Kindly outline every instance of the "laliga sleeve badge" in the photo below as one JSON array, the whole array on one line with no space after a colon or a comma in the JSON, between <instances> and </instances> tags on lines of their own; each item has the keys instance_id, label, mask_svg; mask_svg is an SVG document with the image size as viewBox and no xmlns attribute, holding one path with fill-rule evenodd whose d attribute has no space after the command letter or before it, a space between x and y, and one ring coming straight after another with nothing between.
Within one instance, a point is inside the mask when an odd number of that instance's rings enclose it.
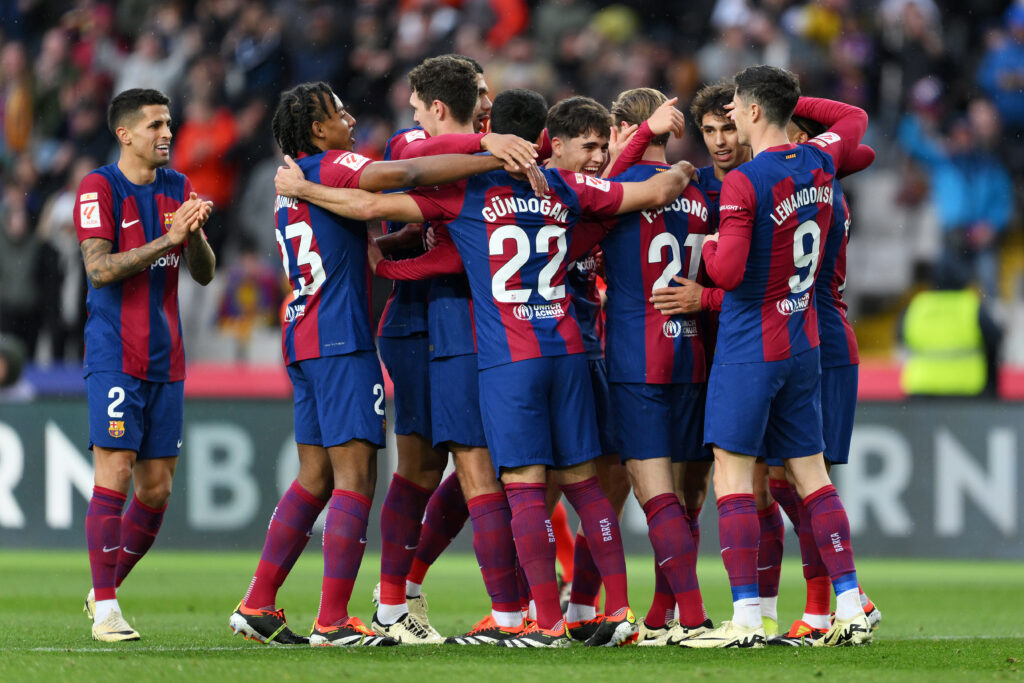
<instances>
[{"instance_id":1,"label":"laliga sleeve badge","mask_svg":"<svg viewBox=\"0 0 1024 683\"><path fill-rule=\"evenodd\" d=\"M115 438L119 438L125 434L124 420L110 420L108 423L108 431L109 435Z\"/></svg>"}]
</instances>

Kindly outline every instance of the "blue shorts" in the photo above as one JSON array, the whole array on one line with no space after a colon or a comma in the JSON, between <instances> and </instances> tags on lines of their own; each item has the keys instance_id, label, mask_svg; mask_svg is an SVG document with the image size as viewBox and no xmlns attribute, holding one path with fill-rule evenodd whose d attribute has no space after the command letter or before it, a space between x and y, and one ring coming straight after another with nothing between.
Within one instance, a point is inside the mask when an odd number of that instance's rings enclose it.
<instances>
[{"instance_id":1,"label":"blue shorts","mask_svg":"<svg viewBox=\"0 0 1024 683\"><path fill-rule=\"evenodd\" d=\"M386 429L383 379L376 355L371 351L360 351L355 353L304 360L286 366L294 389L294 426L296 443L328 447L340 445L354 439L363 439L380 447L384 446Z\"/></svg>"},{"instance_id":2,"label":"blue shorts","mask_svg":"<svg viewBox=\"0 0 1024 683\"><path fill-rule=\"evenodd\" d=\"M496 472L500 475L502 469L538 464L556 468L568 467L593 459L601 453L597 430L593 396L586 358L581 353L565 356L537 358L512 362L479 371L480 404L487 441Z\"/></svg>"},{"instance_id":3,"label":"blue shorts","mask_svg":"<svg viewBox=\"0 0 1024 683\"><path fill-rule=\"evenodd\" d=\"M630 429L621 435L617 450L623 462L630 459L647 459L667 457L673 462L692 462L713 460L713 454L703 445L704 405L706 397L706 385L702 383L663 384L613 383L611 385L612 410L617 424L629 425Z\"/></svg>"},{"instance_id":4,"label":"blue shorts","mask_svg":"<svg viewBox=\"0 0 1024 683\"><path fill-rule=\"evenodd\" d=\"M467 446L486 447L487 443L480 410L479 373L476 353L456 356L432 359L429 363L429 373L431 397L431 424L435 447L448 441Z\"/></svg>"},{"instance_id":5,"label":"blue shorts","mask_svg":"<svg viewBox=\"0 0 1024 683\"><path fill-rule=\"evenodd\" d=\"M138 459L147 459L179 456L182 444L184 399L184 382L149 382L121 372L107 371L90 373L86 378L90 445L108 449L136 451Z\"/></svg>"},{"instance_id":6,"label":"blue shorts","mask_svg":"<svg viewBox=\"0 0 1024 683\"><path fill-rule=\"evenodd\" d=\"M857 402L859 371L858 365L822 368L821 385L821 399L823 424L824 454L826 461L832 464L846 464L848 460Z\"/></svg>"},{"instance_id":7,"label":"blue shorts","mask_svg":"<svg viewBox=\"0 0 1024 683\"><path fill-rule=\"evenodd\" d=\"M780 361L729 364L714 364L709 378L706 408L704 442L736 453L754 456L766 453L775 458L784 459L814 455L823 451L819 351L815 348Z\"/></svg>"},{"instance_id":8,"label":"blue shorts","mask_svg":"<svg viewBox=\"0 0 1024 683\"><path fill-rule=\"evenodd\" d=\"M428 335L418 334L413 336L395 338L387 337L378 337L378 347L380 355L394 386L395 423L394 427L395 433L403 435L417 433L430 440L432 439L428 361L430 356L430 347Z\"/></svg>"},{"instance_id":9,"label":"blue shorts","mask_svg":"<svg viewBox=\"0 0 1024 683\"><path fill-rule=\"evenodd\" d=\"M596 411L599 441L602 455L618 453L617 446L616 415L611 408L611 400L605 358L588 360L591 381Z\"/></svg>"}]
</instances>

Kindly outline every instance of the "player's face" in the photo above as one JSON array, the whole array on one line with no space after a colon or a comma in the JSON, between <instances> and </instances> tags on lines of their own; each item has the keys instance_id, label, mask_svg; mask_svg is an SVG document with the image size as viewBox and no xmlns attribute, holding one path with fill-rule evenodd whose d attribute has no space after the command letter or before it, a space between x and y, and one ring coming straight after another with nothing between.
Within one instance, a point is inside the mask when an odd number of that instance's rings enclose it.
<instances>
[{"instance_id":1,"label":"player's face","mask_svg":"<svg viewBox=\"0 0 1024 683\"><path fill-rule=\"evenodd\" d=\"M701 123L701 130L705 144L712 159L713 164L721 173L726 173L749 159L749 149L739 143L738 132L735 124L731 119L711 113L705 113Z\"/></svg>"},{"instance_id":2,"label":"player's face","mask_svg":"<svg viewBox=\"0 0 1024 683\"><path fill-rule=\"evenodd\" d=\"M428 135L433 136L438 135L438 123L437 118L431 107L420 98L416 92L412 92L409 102L414 112L414 121L421 126Z\"/></svg>"},{"instance_id":3,"label":"player's face","mask_svg":"<svg viewBox=\"0 0 1024 683\"><path fill-rule=\"evenodd\" d=\"M173 136L170 126L171 119L168 107L164 105L144 105L141 110L141 116L129 127L124 127L127 133L128 143L133 155L154 168L165 166L170 161L170 143Z\"/></svg>"},{"instance_id":4,"label":"player's face","mask_svg":"<svg viewBox=\"0 0 1024 683\"><path fill-rule=\"evenodd\" d=\"M489 118L492 107L492 101L489 97L489 89L483 75L478 73L477 78L479 95L476 109L474 113L474 131L478 133L484 129L486 122Z\"/></svg>"},{"instance_id":5,"label":"player's face","mask_svg":"<svg viewBox=\"0 0 1024 683\"><path fill-rule=\"evenodd\" d=\"M607 162L608 154L608 138L606 134L591 131L583 135L565 140L556 137L552 142L553 158L554 165L559 168L596 177Z\"/></svg>"},{"instance_id":6,"label":"player's face","mask_svg":"<svg viewBox=\"0 0 1024 683\"><path fill-rule=\"evenodd\" d=\"M738 94L734 94L733 100L731 104L727 105L729 118L733 121L736 127L740 144L749 146L750 142L749 128L751 121L751 115L750 106L741 99Z\"/></svg>"},{"instance_id":7,"label":"player's face","mask_svg":"<svg viewBox=\"0 0 1024 683\"><path fill-rule=\"evenodd\" d=\"M352 115L348 113L338 96L333 95L333 111L329 111L327 117L319 123L325 136L324 141L326 149L351 150L354 144L353 132L356 121Z\"/></svg>"}]
</instances>

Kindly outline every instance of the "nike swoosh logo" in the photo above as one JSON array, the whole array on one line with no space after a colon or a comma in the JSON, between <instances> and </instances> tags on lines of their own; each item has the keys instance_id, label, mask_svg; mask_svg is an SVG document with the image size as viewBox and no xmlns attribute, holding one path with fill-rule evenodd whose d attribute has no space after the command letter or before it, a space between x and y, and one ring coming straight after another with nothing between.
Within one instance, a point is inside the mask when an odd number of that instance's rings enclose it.
<instances>
[{"instance_id":1,"label":"nike swoosh logo","mask_svg":"<svg viewBox=\"0 0 1024 683\"><path fill-rule=\"evenodd\" d=\"M121 225L122 229L124 229L133 225L140 222L140 221L141 220L137 219L130 222L125 222L127 221L122 220Z\"/></svg>"},{"instance_id":2,"label":"nike swoosh logo","mask_svg":"<svg viewBox=\"0 0 1024 683\"><path fill-rule=\"evenodd\" d=\"M126 547L124 549L125 553L137 556L140 556L144 553L132 551Z\"/></svg>"},{"instance_id":3,"label":"nike swoosh logo","mask_svg":"<svg viewBox=\"0 0 1024 683\"><path fill-rule=\"evenodd\" d=\"M662 566L673 558L674 557L670 557L658 563L659 568L660 567Z\"/></svg>"},{"instance_id":4,"label":"nike swoosh logo","mask_svg":"<svg viewBox=\"0 0 1024 683\"><path fill-rule=\"evenodd\" d=\"M776 565L769 565L765 567L757 567L757 571L765 571L773 568Z\"/></svg>"},{"instance_id":5,"label":"nike swoosh logo","mask_svg":"<svg viewBox=\"0 0 1024 683\"><path fill-rule=\"evenodd\" d=\"M729 550L731 550L731 546L720 549L722 554L723 553Z\"/></svg>"},{"instance_id":6,"label":"nike swoosh logo","mask_svg":"<svg viewBox=\"0 0 1024 683\"><path fill-rule=\"evenodd\" d=\"M181 439L180 438L177 442L177 448L181 448L183 443Z\"/></svg>"},{"instance_id":7,"label":"nike swoosh logo","mask_svg":"<svg viewBox=\"0 0 1024 683\"><path fill-rule=\"evenodd\" d=\"M360 538L359 541L361 544L365 544L367 543L367 539L365 538Z\"/></svg>"},{"instance_id":8,"label":"nike swoosh logo","mask_svg":"<svg viewBox=\"0 0 1024 683\"><path fill-rule=\"evenodd\" d=\"M415 550L417 547L417 545L411 545L413 546L406 545L405 548L407 550Z\"/></svg>"},{"instance_id":9,"label":"nike swoosh logo","mask_svg":"<svg viewBox=\"0 0 1024 683\"><path fill-rule=\"evenodd\" d=\"M122 546L118 545L120 546L116 546L109 548L105 546L103 548L103 552L105 553L115 551L113 550L117 550Z\"/></svg>"}]
</instances>

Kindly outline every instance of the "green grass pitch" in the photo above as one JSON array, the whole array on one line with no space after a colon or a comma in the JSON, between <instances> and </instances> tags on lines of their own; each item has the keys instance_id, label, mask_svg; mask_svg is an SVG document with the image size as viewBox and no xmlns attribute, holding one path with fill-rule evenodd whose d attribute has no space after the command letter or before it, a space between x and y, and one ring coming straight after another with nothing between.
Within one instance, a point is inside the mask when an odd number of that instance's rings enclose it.
<instances>
[{"instance_id":1,"label":"green grass pitch","mask_svg":"<svg viewBox=\"0 0 1024 683\"><path fill-rule=\"evenodd\" d=\"M872 647L843 649L769 648L757 651L689 651L676 648L589 649L578 645L563 651L511 651L490 647L427 646L361 650L268 647L232 636L226 620L246 588L259 553L184 553L154 550L121 587L120 601L127 617L143 636L141 642L112 645L92 642L81 605L90 581L86 553L0 551L0 680L146 681L151 680L321 680L328 676L357 681L557 681L664 681L682 678L713 681L788 680L1024 680L1024 565L1011 563L862 559L858 564L861 581L884 614ZM463 631L487 613L488 604L474 557L453 553L442 557L425 580L432 624L445 635ZM308 631L317 610L321 565L317 546L311 544L282 590L279 601L295 630ZM699 571L707 607L716 623L731 616L727 579L719 559L702 557ZM799 616L804 594L798 559L789 556L784 567L779 606L783 626ZM639 617L645 612L654 587L650 558L633 556L629 562L631 598ZM366 555L350 609L368 623L371 615L370 595L380 558Z\"/></svg>"}]
</instances>

